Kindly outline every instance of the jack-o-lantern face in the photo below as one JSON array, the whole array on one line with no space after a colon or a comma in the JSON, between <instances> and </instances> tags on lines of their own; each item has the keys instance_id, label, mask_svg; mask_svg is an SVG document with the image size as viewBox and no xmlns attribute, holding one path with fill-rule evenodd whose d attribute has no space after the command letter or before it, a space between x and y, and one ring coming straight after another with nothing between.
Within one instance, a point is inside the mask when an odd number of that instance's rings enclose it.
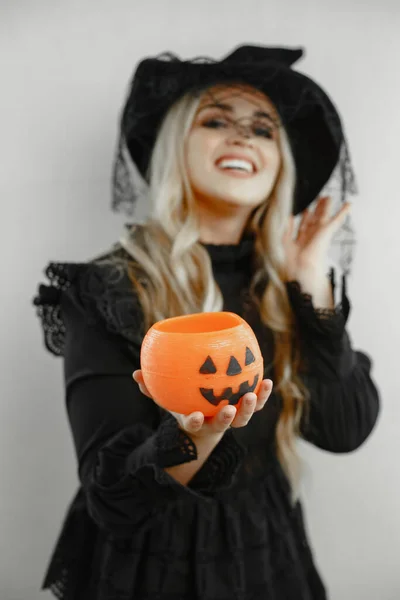
<instances>
[{"instance_id":1,"label":"jack-o-lantern face","mask_svg":"<svg viewBox=\"0 0 400 600\"><path fill-rule=\"evenodd\" d=\"M171 411L187 415L195 411L200 411L207 417L213 416L227 404L232 404L238 408L243 395L251 391L257 394L263 377L263 360L256 336L247 322L234 313L221 312L219 313L200 313L167 319L154 325L145 336L141 352L141 362L144 380L147 388L156 403Z\"/></svg>"},{"instance_id":2,"label":"jack-o-lantern face","mask_svg":"<svg viewBox=\"0 0 400 600\"><path fill-rule=\"evenodd\" d=\"M258 372L254 376L251 372L251 381L247 380L243 380L238 387L236 392L234 392L232 386L226 387L220 395L216 396L213 389L201 387L200 392L203 397L214 406L218 406L222 400L228 400L228 404L236 405L242 396L247 393L254 391L260 378ZM238 360L231 355L226 372L227 377L235 377L240 374L245 374ZM200 374L213 374L217 373L217 369L211 357L209 355L199 370ZM245 368L255 362L255 358L249 347L246 347L244 363Z\"/></svg>"}]
</instances>

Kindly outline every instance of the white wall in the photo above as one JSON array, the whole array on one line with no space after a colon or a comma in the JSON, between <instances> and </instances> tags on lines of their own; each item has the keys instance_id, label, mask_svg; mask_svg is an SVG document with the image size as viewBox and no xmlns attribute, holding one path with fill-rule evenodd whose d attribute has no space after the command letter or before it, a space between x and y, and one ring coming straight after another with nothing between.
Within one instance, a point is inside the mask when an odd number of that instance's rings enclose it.
<instances>
[{"instance_id":1,"label":"white wall","mask_svg":"<svg viewBox=\"0 0 400 600\"><path fill-rule=\"evenodd\" d=\"M300 67L321 82L332 94L344 115L361 192L353 207L360 241L350 290L354 308L349 327L355 346L368 351L374 357L374 375L380 386L384 406L377 430L361 450L349 456L334 456L303 446L310 472L305 481L305 502L311 536L320 568L335 600L394 600L400 597L400 547L399 484L400 422L398 350L400 340L398 223L400 216L398 140L400 136L399 98L400 8L396 0L367 1L277 0L216 1L96 0L57 2L53 0L0 1L0 168L1 228L1 323L0 516L0 600L38 600L51 594L39 592L39 586L66 508L77 485L74 454L63 403L61 361L44 352L39 324L29 303L48 260L83 260L109 246L116 238L125 219L109 212L110 171L116 134L117 118L133 66L142 56L170 49L188 57L207 54L220 57L241 42L307 46L308 54Z\"/></svg>"}]
</instances>

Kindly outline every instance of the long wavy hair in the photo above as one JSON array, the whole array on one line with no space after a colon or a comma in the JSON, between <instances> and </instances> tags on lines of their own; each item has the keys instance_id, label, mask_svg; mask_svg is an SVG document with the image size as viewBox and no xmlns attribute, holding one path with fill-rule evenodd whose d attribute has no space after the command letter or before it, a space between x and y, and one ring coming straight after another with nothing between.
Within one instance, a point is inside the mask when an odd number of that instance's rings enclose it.
<instances>
[{"instance_id":1,"label":"long wavy hair","mask_svg":"<svg viewBox=\"0 0 400 600\"><path fill-rule=\"evenodd\" d=\"M142 306L146 330L155 322L164 318L197 312L221 311L223 307L222 294L213 276L211 261L207 251L199 242L199 230L195 209L195 199L189 182L184 159L185 141L199 104L200 94L195 96L189 93L179 99L168 112L160 128L149 167L149 198L151 209L146 221L140 225L135 225L132 233L120 240L134 261L129 271L131 280ZM279 132L279 142L281 154L281 166L272 192L252 214L246 229L255 233L256 271L253 275L250 290L252 294L259 281L269 281L257 302L262 322L272 330L274 339L274 389L282 397L282 409L276 430L276 446L278 458L290 482L294 501L298 496L301 463L296 448L296 438L307 398L307 391L298 376L299 350L294 331L294 318L286 292L284 252L282 237L292 211L295 176L295 167L286 132L281 125Z\"/></svg>"}]
</instances>

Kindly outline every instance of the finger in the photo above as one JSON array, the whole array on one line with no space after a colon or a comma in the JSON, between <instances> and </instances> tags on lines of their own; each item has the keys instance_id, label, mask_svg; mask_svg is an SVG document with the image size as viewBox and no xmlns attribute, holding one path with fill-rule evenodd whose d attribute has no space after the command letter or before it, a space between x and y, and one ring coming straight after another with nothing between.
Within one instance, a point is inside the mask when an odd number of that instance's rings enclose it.
<instances>
[{"instance_id":1,"label":"finger","mask_svg":"<svg viewBox=\"0 0 400 600\"><path fill-rule=\"evenodd\" d=\"M349 214L351 209L351 205L349 202L345 202L338 212L330 219L328 225L329 229L335 231L339 229L343 224Z\"/></svg>"},{"instance_id":2,"label":"finger","mask_svg":"<svg viewBox=\"0 0 400 600\"><path fill-rule=\"evenodd\" d=\"M204 415L201 411L196 411L188 415L180 415L182 425L185 430L189 433L197 433L202 427L204 423Z\"/></svg>"},{"instance_id":3,"label":"finger","mask_svg":"<svg viewBox=\"0 0 400 600\"><path fill-rule=\"evenodd\" d=\"M139 368L132 373L132 375L133 379L138 383L142 383L144 382L142 372Z\"/></svg>"},{"instance_id":4,"label":"finger","mask_svg":"<svg viewBox=\"0 0 400 600\"><path fill-rule=\"evenodd\" d=\"M231 405L227 405L220 410L213 418L209 420L208 424L211 432L216 433L221 433L230 427L237 413L236 407Z\"/></svg>"},{"instance_id":5,"label":"finger","mask_svg":"<svg viewBox=\"0 0 400 600\"><path fill-rule=\"evenodd\" d=\"M146 386L144 382L143 376L141 370L137 370L133 372L132 376L135 382L137 383L141 393L149 397L149 398L153 398Z\"/></svg>"},{"instance_id":6,"label":"finger","mask_svg":"<svg viewBox=\"0 0 400 600\"><path fill-rule=\"evenodd\" d=\"M144 384L139 384L139 388L142 394L143 394L152 399L152 396L147 388Z\"/></svg>"},{"instance_id":7,"label":"finger","mask_svg":"<svg viewBox=\"0 0 400 600\"><path fill-rule=\"evenodd\" d=\"M249 392L243 396L238 410L235 418L232 423L232 427L242 427L247 425L253 414L256 406L257 401L257 397L255 393Z\"/></svg>"},{"instance_id":8,"label":"finger","mask_svg":"<svg viewBox=\"0 0 400 600\"><path fill-rule=\"evenodd\" d=\"M297 241L300 245L305 245L310 242L310 241L317 232L321 231L330 224L331 201L331 197L325 196L319 199L314 210L307 208L303 211L305 214L298 232Z\"/></svg>"},{"instance_id":9,"label":"finger","mask_svg":"<svg viewBox=\"0 0 400 600\"><path fill-rule=\"evenodd\" d=\"M291 214L288 221L288 225L284 233L283 238L283 243L285 243L292 240L293 238L294 229L295 225L295 217Z\"/></svg>"},{"instance_id":10,"label":"finger","mask_svg":"<svg viewBox=\"0 0 400 600\"><path fill-rule=\"evenodd\" d=\"M325 196L320 198L316 206L314 213L314 221L322 224L326 224L330 219L332 201L330 196Z\"/></svg>"},{"instance_id":11,"label":"finger","mask_svg":"<svg viewBox=\"0 0 400 600\"><path fill-rule=\"evenodd\" d=\"M271 394L273 387L273 383L270 379L265 379L261 384L257 399L255 411L261 410L262 409L269 398Z\"/></svg>"},{"instance_id":12,"label":"finger","mask_svg":"<svg viewBox=\"0 0 400 600\"><path fill-rule=\"evenodd\" d=\"M297 233L296 242L302 243L307 238L308 234L308 229L313 219L313 215L312 211L308 208L303 211L302 216Z\"/></svg>"},{"instance_id":13,"label":"finger","mask_svg":"<svg viewBox=\"0 0 400 600\"><path fill-rule=\"evenodd\" d=\"M301 214L300 220L299 223L299 230L303 228L305 224L309 220L312 215L312 213L309 207L306 207Z\"/></svg>"},{"instance_id":14,"label":"finger","mask_svg":"<svg viewBox=\"0 0 400 600\"><path fill-rule=\"evenodd\" d=\"M318 200L315 207L315 213L320 214L321 212L325 212L329 207L331 204L331 196L320 196Z\"/></svg>"}]
</instances>

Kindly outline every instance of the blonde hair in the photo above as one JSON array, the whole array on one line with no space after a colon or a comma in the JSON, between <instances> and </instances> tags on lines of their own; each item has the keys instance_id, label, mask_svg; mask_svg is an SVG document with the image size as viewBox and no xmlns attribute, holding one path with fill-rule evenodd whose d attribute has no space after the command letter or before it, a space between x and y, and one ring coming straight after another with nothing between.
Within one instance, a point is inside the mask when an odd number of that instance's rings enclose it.
<instances>
[{"instance_id":1,"label":"blonde hair","mask_svg":"<svg viewBox=\"0 0 400 600\"><path fill-rule=\"evenodd\" d=\"M184 156L184 141L190 128L201 97L187 94L177 101L167 114L161 126L152 155L149 171L149 198L152 210L144 225L135 225L131 235L121 241L134 261L129 269L130 277L142 306L146 331L156 320L188 313L223 310L223 300L221 292L213 276L211 260L205 248L199 242L199 230L194 208L195 202L185 167ZM293 500L297 499L300 476L300 462L295 443L306 398L307 392L297 375L299 356L298 347L293 332L294 321L285 286L285 272L282 236L292 210L295 176L295 167L286 133L281 126L279 140L281 151L281 167L274 187L267 200L255 210L247 227L256 233L255 249L258 267L253 277L251 291L267 275L268 284L258 303L261 319L272 331L274 336L274 389L281 395L283 406L276 430L276 445L278 458L291 484Z\"/></svg>"}]
</instances>

